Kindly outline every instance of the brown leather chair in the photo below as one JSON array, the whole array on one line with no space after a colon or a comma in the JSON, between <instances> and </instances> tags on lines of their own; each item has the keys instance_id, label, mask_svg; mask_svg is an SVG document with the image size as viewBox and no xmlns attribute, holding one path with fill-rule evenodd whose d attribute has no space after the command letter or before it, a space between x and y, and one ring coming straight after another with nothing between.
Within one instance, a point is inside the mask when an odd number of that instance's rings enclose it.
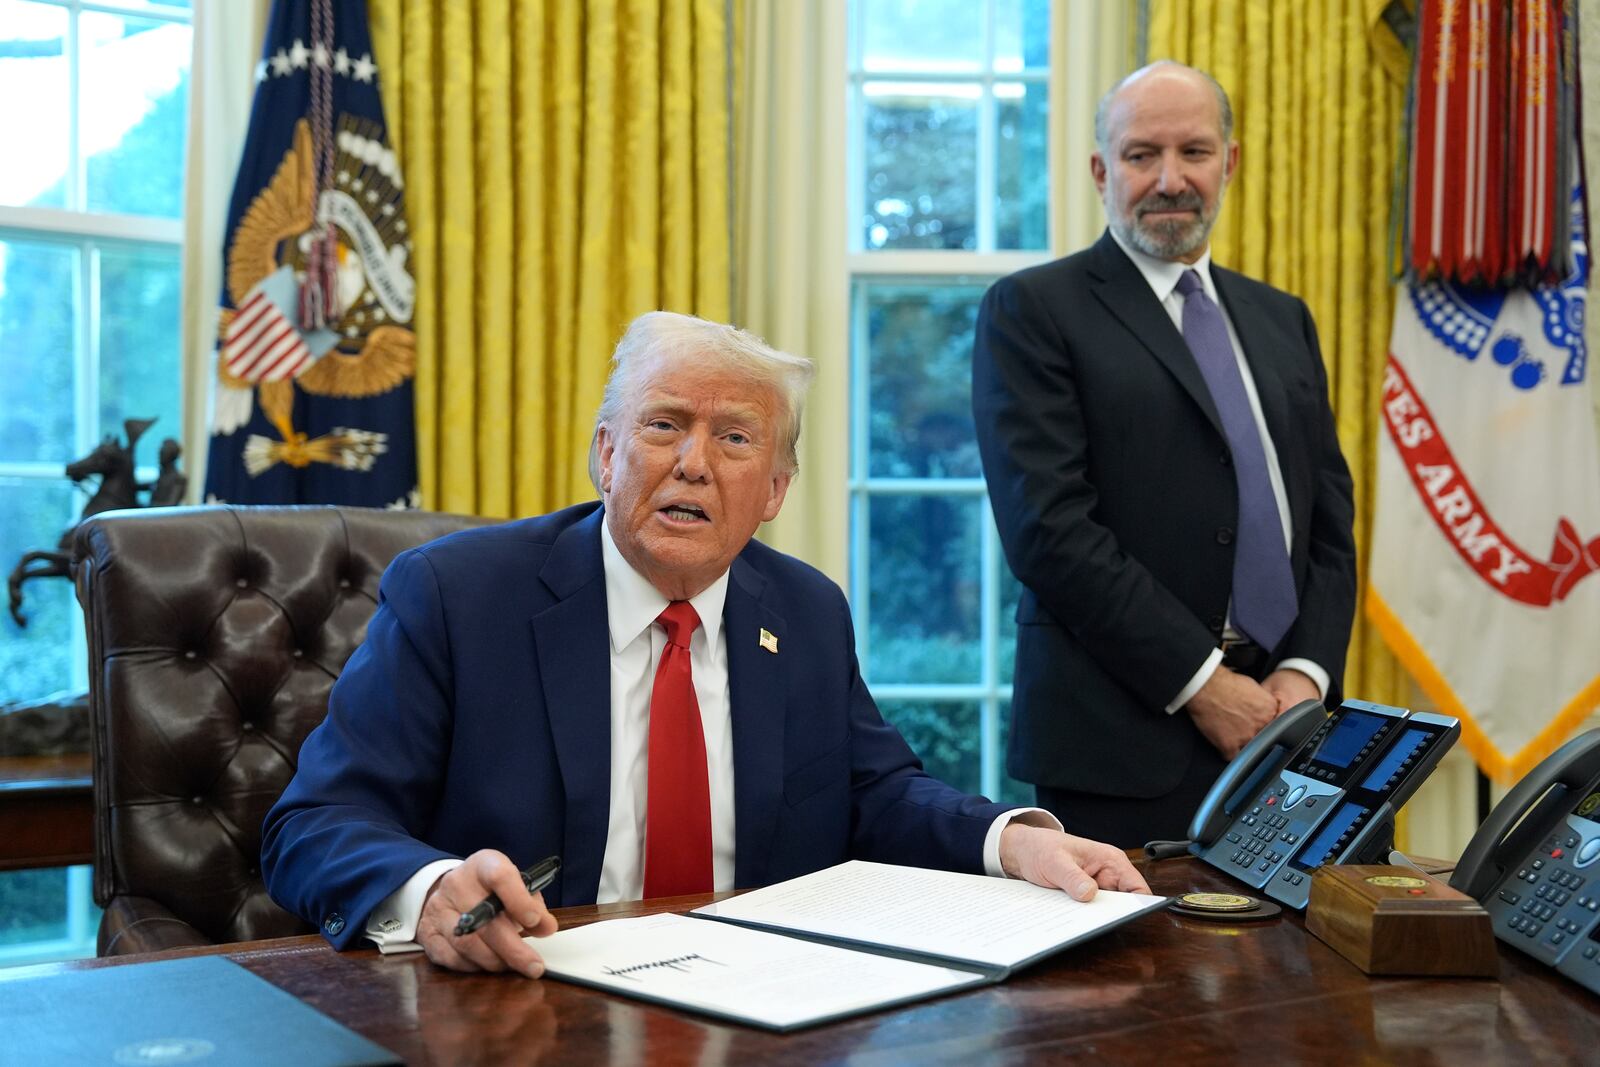
<instances>
[{"instance_id":1,"label":"brown leather chair","mask_svg":"<svg viewBox=\"0 0 1600 1067\"><path fill-rule=\"evenodd\" d=\"M87 624L95 813L94 899L105 909L99 933L100 955L284 936L313 929L269 900L258 871L262 820L293 774L301 742L325 716L331 685L365 634L383 570L398 552L452 531L491 520L446 514L335 507L175 507L106 513L81 523L74 538L75 581Z\"/></svg>"}]
</instances>

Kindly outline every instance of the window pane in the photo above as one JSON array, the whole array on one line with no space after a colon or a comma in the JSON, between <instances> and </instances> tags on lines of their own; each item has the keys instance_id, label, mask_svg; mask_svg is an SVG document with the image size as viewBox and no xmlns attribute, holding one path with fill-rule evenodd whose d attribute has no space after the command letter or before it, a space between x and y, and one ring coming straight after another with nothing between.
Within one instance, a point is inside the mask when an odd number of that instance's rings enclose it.
<instances>
[{"instance_id":1,"label":"window pane","mask_svg":"<svg viewBox=\"0 0 1600 1067\"><path fill-rule=\"evenodd\" d=\"M60 939L66 934L66 912L65 905L67 868L52 868L0 873L0 946L9 947L26 942Z\"/></svg>"},{"instance_id":2,"label":"window pane","mask_svg":"<svg viewBox=\"0 0 1600 1067\"><path fill-rule=\"evenodd\" d=\"M155 465L155 448L162 436L182 437L179 402L179 335L180 263L177 249L105 248L100 251L100 432L120 433L125 418L159 418L159 425L137 449L138 463Z\"/></svg>"},{"instance_id":3,"label":"window pane","mask_svg":"<svg viewBox=\"0 0 1600 1067\"><path fill-rule=\"evenodd\" d=\"M6 146L0 172L0 205L33 206L66 207L66 178L68 171L70 127L70 72L65 50L69 17L65 9L22 0L0 0L0 102L0 145Z\"/></svg>"},{"instance_id":4,"label":"window pane","mask_svg":"<svg viewBox=\"0 0 1600 1067\"><path fill-rule=\"evenodd\" d=\"M980 284L861 284L857 292L868 301L869 474L874 477L943 478L981 476L971 411L970 392L971 347L977 307L985 288Z\"/></svg>"},{"instance_id":5,"label":"window pane","mask_svg":"<svg viewBox=\"0 0 1600 1067\"><path fill-rule=\"evenodd\" d=\"M1047 68L1050 30L1050 0L994 0L995 66L996 72L1007 73L1023 70L1042 70Z\"/></svg>"},{"instance_id":6,"label":"window pane","mask_svg":"<svg viewBox=\"0 0 1600 1067\"><path fill-rule=\"evenodd\" d=\"M9 618L0 622L6 636L0 643L0 702L34 700L71 687L73 643L83 624L70 581L60 576L29 581L23 586L25 628L18 628ZM81 502L64 477L59 480L0 478L0 562L8 574L26 552L56 550L64 530L75 521Z\"/></svg>"},{"instance_id":7,"label":"window pane","mask_svg":"<svg viewBox=\"0 0 1600 1067\"><path fill-rule=\"evenodd\" d=\"M863 31L862 67L869 72L975 72L981 70L985 9L982 3L971 0L858 0Z\"/></svg>"},{"instance_id":8,"label":"window pane","mask_svg":"<svg viewBox=\"0 0 1600 1067\"><path fill-rule=\"evenodd\" d=\"M886 720L896 726L931 775L967 793L980 793L981 767L979 747L979 712L976 704L967 702L921 702L892 700L880 703L880 709Z\"/></svg>"},{"instance_id":9,"label":"window pane","mask_svg":"<svg viewBox=\"0 0 1600 1067\"><path fill-rule=\"evenodd\" d=\"M1036 792L1033 784L1019 781L1010 777L1005 771L1005 762L1011 723L1011 701L1005 700L1000 702L999 744L1000 796L993 798L997 803L1032 806L1036 804Z\"/></svg>"},{"instance_id":10,"label":"window pane","mask_svg":"<svg viewBox=\"0 0 1600 1067\"><path fill-rule=\"evenodd\" d=\"M997 127L996 134L996 246L1001 249L1044 249L1048 247L1048 86L1043 83L998 83L995 87Z\"/></svg>"},{"instance_id":11,"label":"window pane","mask_svg":"<svg viewBox=\"0 0 1600 1067\"><path fill-rule=\"evenodd\" d=\"M864 85L864 247L868 249L976 249L976 158L977 106L982 87L871 82Z\"/></svg>"},{"instance_id":12,"label":"window pane","mask_svg":"<svg viewBox=\"0 0 1600 1067\"><path fill-rule=\"evenodd\" d=\"M182 213L182 169L187 122L187 90L191 32L187 25L86 11L80 18L82 99L80 110L82 152L87 159L87 206L89 210L179 218Z\"/></svg>"},{"instance_id":13,"label":"window pane","mask_svg":"<svg viewBox=\"0 0 1600 1067\"><path fill-rule=\"evenodd\" d=\"M101 912L93 903L89 885L90 867L74 867L0 872L0 966L79 958L93 955Z\"/></svg>"},{"instance_id":14,"label":"window pane","mask_svg":"<svg viewBox=\"0 0 1600 1067\"><path fill-rule=\"evenodd\" d=\"M973 496L931 495L874 495L869 498L870 571L866 612L870 627L866 675L872 683L980 682L979 526L982 502Z\"/></svg>"},{"instance_id":15,"label":"window pane","mask_svg":"<svg viewBox=\"0 0 1600 1067\"><path fill-rule=\"evenodd\" d=\"M74 299L79 253L71 246L21 241L0 241L0 461L68 463L74 437L73 414L74 362Z\"/></svg>"}]
</instances>

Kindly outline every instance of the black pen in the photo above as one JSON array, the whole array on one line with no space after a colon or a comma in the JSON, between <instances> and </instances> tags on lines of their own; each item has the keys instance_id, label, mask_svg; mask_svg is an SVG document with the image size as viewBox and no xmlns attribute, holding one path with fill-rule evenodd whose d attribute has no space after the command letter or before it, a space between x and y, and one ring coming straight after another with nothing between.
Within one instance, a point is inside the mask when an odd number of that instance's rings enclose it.
<instances>
[{"instance_id":1,"label":"black pen","mask_svg":"<svg viewBox=\"0 0 1600 1067\"><path fill-rule=\"evenodd\" d=\"M464 936L475 932L504 910L504 905L496 894L491 893L486 899L467 912L462 913L454 931L455 936ZM550 856L529 868L520 872L523 882L530 894L541 890L550 884L560 869L561 863L559 856Z\"/></svg>"}]
</instances>

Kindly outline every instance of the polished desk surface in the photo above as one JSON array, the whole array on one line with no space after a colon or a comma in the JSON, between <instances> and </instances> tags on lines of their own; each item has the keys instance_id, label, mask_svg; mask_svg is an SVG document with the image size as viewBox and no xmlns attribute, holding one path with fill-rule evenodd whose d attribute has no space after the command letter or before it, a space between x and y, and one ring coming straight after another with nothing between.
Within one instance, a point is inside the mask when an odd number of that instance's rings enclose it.
<instances>
[{"instance_id":1,"label":"polished desk surface","mask_svg":"<svg viewBox=\"0 0 1600 1067\"><path fill-rule=\"evenodd\" d=\"M1081 1057L1108 1064L1334 1064L1593 1063L1600 1054L1600 998L1502 945L1499 980L1369 978L1304 930L1300 915L1289 913L1257 923L1211 923L1158 912L1034 966L1004 983L785 1036L713 1021L555 981L530 981L506 975L457 975L435 968L419 954L385 957L370 949L336 953L314 936L217 947L240 964L415 1063L710 1064L1049 1063ZM1236 888L1228 879L1191 858L1140 864L1157 893ZM564 926L661 910L686 910L704 897L558 910ZM199 949L0 970L0 997L8 980L68 970L195 954Z\"/></svg>"},{"instance_id":2,"label":"polished desk surface","mask_svg":"<svg viewBox=\"0 0 1600 1067\"><path fill-rule=\"evenodd\" d=\"M0 871L36 867L48 867L90 863L93 859L93 829L91 756L86 753L51 756L0 756Z\"/></svg>"}]
</instances>

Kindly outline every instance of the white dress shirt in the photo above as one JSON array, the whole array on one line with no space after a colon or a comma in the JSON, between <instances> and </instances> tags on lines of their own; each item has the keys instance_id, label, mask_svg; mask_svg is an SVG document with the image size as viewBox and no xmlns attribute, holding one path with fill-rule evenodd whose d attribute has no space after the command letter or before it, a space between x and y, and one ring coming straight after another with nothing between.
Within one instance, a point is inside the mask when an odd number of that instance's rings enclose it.
<instances>
[{"instance_id":1,"label":"white dress shirt","mask_svg":"<svg viewBox=\"0 0 1600 1067\"><path fill-rule=\"evenodd\" d=\"M596 903L642 899L648 768L649 707L656 669L666 644L665 629L654 621L670 602L622 557L605 523L600 524L610 640L610 802L608 830ZM735 888L735 831L734 766L726 636L722 626L728 576L726 572L690 602L702 621L690 639L691 670L705 738L712 824L713 885L716 892ZM418 950L413 939L427 893L438 878L464 861L446 858L424 866L372 911L365 933L386 953ZM999 858L999 835L1012 818L1026 814L1028 823L1060 830L1060 822L1040 808L1018 808L997 817L986 835L983 860L988 875L1004 877Z\"/></svg>"},{"instance_id":2,"label":"white dress shirt","mask_svg":"<svg viewBox=\"0 0 1600 1067\"><path fill-rule=\"evenodd\" d=\"M1292 550L1292 521L1277 453L1262 410L1255 382L1231 318L1216 289L1210 271L1209 246L1195 263L1159 259L1130 246L1112 229L1112 237L1134 263L1181 334L1185 297L1177 291L1177 284L1187 270L1196 270L1206 294L1221 311L1265 455L1269 480L1281 523L1287 552ZM1223 660L1222 649L1213 650L1188 682L1165 708L1168 713L1176 712L1198 693ZM1290 657L1278 663L1278 669L1295 669L1307 675L1317 687L1321 698L1326 698L1331 678L1325 669L1309 659ZM1223 637L1234 638L1242 636L1232 628L1230 618Z\"/></svg>"}]
</instances>

